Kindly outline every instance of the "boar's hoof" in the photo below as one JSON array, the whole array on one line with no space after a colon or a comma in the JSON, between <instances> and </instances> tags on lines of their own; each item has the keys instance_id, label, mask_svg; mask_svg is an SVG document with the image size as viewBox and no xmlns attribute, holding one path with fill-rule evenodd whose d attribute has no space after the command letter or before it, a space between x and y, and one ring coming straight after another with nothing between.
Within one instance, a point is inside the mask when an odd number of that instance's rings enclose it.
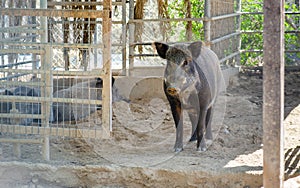
<instances>
[{"instance_id":1,"label":"boar's hoof","mask_svg":"<svg viewBox=\"0 0 300 188\"><path fill-rule=\"evenodd\" d=\"M174 148L174 152L178 153L182 151L184 149L182 148Z\"/></svg>"},{"instance_id":2,"label":"boar's hoof","mask_svg":"<svg viewBox=\"0 0 300 188\"><path fill-rule=\"evenodd\" d=\"M197 140L197 136L194 136L194 135L190 138L189 142L193 142Z\"/></svg>"},{"instance_id":3,"label":"boar's hoof","mask_svg":"<svg viewBox=\"0 0 300 188\"><path fill-rule=\"evenodd\" d=\"M201 147L197 148L197 151L199 152L203 152L207 150L207 148L205 147Z\"/></svg>"}]
</instances>

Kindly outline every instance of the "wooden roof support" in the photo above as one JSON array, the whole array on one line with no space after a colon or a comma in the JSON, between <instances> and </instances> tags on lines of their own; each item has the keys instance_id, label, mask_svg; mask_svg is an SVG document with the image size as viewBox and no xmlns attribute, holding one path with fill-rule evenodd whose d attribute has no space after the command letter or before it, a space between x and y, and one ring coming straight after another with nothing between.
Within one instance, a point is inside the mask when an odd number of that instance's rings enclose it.
<instances>
[{"instance_id":1,"label":"wooden roof support","mask_svg":"<svg viewBox=\"0 0 300 188\"><path fill-rule=\"evenodd\" d=\"M264 50L263 89L264 95L263 99L264 103L263 106L263 148L264 152L263 159L263 183L265 188L283 188L284 170L284 129L283 125L284 113L284 0L264 0L264 29L263 33L264 41Z\"/></svg>"}]
</instances>

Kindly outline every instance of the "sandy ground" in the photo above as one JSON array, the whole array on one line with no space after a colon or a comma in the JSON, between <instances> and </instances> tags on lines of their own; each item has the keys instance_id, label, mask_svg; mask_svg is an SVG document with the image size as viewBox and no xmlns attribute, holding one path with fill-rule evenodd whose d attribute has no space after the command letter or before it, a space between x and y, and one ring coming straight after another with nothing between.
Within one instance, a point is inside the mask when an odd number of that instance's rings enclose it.
<instances>
[{"instance_id":1,"label":"sandy ground","mask_svg":"<svg viewBox=\"0 0 300 188\"><path fill-rule=\"evenodd\" d=\"M145 99L143 97L131 99L131 103L121 102L114 103L113 131L112 138L107 140L93 139L56 138L51 136L51 161L43 161L41 154L41 146L24 144L21 148L22 154L20 159L16 159L13 155L13 148L11 144L1 144L1 153L0 187L28 187L32 186L49 187L231 187L262 187L262 76L260 72L247 71L232 79L225 95L219 98L220 108L216 110L213 129L214 139L206 152L196 152L196 143L188 141L191 131L188 119L185 115L184 150L179 153L173 153L173 145L175 141L175 128L168 104L163 95ZM285 161L286 187L300 187L300 160L300 72L287 72L286 76L285 101ZM89 117L90 119L98 118L101 110Z\"/></svg>"}]
</instances>

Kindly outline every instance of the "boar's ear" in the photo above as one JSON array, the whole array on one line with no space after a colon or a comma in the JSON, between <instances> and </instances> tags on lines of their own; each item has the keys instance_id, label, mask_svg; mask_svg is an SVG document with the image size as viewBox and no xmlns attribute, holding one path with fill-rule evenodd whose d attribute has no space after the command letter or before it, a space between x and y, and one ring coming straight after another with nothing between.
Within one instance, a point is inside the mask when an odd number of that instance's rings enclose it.
<instances>
[{"instance_id":1,"label":"boar's ear","mask_svg":"<svg viewBox=\"0 0 300 188\"><path fill-rule=\"evenodd\" d=\"M192 54L192 58L193 57L197 58L200 54L202 46L202 42L200 41L196 41L198 42L194 42L189 45L188 48Z\"/></svg>"},{"instance_id":2,"label":"boar's ear","mask_svg":"<svg viewBox=\"0 0 300 188\"><path fill-rule=\"evenodd\" d=\"M166 53L169 48L170 47L166 44L158 42L154 42L154 44L158 54L161 58L166 59Z\"/></svg>"}]
</instances>

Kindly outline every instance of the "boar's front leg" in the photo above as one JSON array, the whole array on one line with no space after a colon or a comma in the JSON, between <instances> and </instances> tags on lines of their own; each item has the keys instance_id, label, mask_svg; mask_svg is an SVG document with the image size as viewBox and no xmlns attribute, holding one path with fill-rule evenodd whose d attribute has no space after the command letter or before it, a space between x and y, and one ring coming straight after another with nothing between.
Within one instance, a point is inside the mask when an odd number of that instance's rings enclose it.
<instances>
[{"instance_id":1,"label":"boar's front leg","mask_svg":"<svg viewBox=\"0 0 300 188\"><path fill-rule=\"evenodd\" d=\"M171 108L173 118L175 123L176 131L176 139L174 147L174 151L177 152L179 152L183 150L183 115L181 105L181 103L178 97L169 95L167 92L165 92Z\"/></svg>"},{"instance_id":2,"label":"boar's front leg","mask_svg":"<svg viewBox=\"0 0 300 188\"><path fill-rule=\"evenodd\" d=\"M172 114L175 122L176 130L176 139L174 149L175 152L179 152L183 150L183 117L182 113L181 104L179 100L176 99L174 100L169 101L171 108Z\"/></svg>"},{"instance_id":3,"label":"boar's front leg","mask_svg":"<svg viewBox=\"0 0 300 188\"><path fill-rule=\"evenodd\" d=\"M197 151L206 151L207 147L206 149L206 144L204 135L206 127L206 123L207 109L205 108L200 108L199 123L198 121L197 132Z\"/></svg>"}]
</instances>

